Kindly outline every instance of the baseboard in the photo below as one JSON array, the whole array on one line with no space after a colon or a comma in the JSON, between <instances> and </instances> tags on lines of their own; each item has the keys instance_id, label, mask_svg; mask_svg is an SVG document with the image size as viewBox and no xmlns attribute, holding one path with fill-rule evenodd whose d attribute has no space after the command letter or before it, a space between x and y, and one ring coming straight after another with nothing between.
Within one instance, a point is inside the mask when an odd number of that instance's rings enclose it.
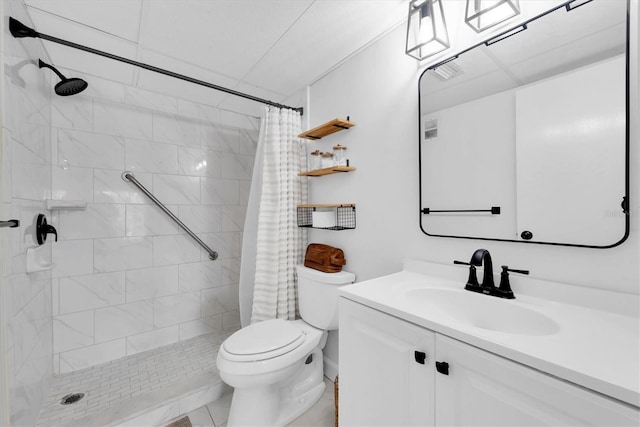
<instances>
[{"instance_id":1,"label":"baseboard","mask_svg":"<svg viewBox=\"0 0 640 427\"><path fill-rule=\"evenodd\" d=\"M331 382L334 382L336 377L338 374L338 364L331 360L326 357L323 357L324 376L328 378Z\"/></svg>"}]
</instances>

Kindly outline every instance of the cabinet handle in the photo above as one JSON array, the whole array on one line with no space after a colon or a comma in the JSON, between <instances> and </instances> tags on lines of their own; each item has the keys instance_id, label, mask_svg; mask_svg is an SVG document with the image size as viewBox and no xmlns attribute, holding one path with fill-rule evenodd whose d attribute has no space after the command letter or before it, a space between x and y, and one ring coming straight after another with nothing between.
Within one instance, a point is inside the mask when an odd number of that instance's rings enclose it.
<instances>
[{"instance_id":1,"label":"cabinet handle","mask_svg":"<svg viewBox=\"0 0 640 427\"><path fill-rule=\"evenodd\" d=\"M436 370L440 373L444 375L449 375L449 364L446 362L440 362L436 361Z\"/></svg>"},{"instance_id":2,"label":"cabinet handle","mask_svg":"<svg viewBox=\"0 0 640 427\"><path fill-rule=\"evenodd\" d=\"M414 354L415 361L420 364L425 364L426 357L426 353L425 352L415 351Z\"/></svg>"}]
</instances>

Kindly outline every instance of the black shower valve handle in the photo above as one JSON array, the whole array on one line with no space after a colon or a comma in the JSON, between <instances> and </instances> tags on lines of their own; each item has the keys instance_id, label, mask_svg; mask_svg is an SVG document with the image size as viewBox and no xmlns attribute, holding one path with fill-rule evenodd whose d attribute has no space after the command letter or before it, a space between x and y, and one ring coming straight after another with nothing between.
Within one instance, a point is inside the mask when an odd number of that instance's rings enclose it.
<instances>
[{"instance_id":1,"label":"black shower valve handle","mask_svg":"<svg viewBox=\"0 0 640 427\"><path fill-rule=\"evenodd\" d=\"M48 234L53 234L56 242L58 241L58 236L57 231L53 226L49 225L48 224L45 228L45 235Z\"/></svg>"},{"instance_id":2,"label":"black shower valve handle","mask_svg":"<svg viewBox=\"0 0 640 427\"><path fill-rule=\"evenodd\" d=\"M44 214L39 214L37 218L36 225L36 239L38 244L40 245L44 244L47 238L47 234L53 234L57 243L58 237L57 230L52 225L48 224L46 218Z\"/></svg>"}]
</instances>

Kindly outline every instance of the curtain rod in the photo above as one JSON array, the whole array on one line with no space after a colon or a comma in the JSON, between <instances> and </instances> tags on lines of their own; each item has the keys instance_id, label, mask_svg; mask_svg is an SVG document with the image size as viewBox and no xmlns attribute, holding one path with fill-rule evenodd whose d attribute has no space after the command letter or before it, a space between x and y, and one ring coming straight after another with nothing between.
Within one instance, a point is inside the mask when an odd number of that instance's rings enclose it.
<instances>
[{"instance_id":1,"label":"curtain rod","mask_svg":"<svg viewBox=\"0 0 640 427\"><path fill-rule=\"evenodd\" d=\"M207 87L233 95L272 106L298 111L302 116L303 112L303 107L293 107L281 104L237 91L220 86L187 76L157 67L129 59L75 43L35 31L14 18L10 16L10 32L16 38L24 38L26 37L39 38L56 43L122 62L185 81Z\"/></svg>"}]
</instances>

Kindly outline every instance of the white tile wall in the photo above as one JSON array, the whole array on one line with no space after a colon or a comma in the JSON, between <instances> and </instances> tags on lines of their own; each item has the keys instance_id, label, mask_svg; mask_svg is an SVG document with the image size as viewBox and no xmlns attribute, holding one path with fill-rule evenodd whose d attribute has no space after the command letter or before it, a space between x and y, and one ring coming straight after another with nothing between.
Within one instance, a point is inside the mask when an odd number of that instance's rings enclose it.
<instances>
[{"instance_id":1,"label":"white tile wall","mask_svg":"<svg viewBox=\"0 0 640 427\"><path fill-rule=\"evenodd\" d=\"M123 104L100 100L96 100L94 104L93 129L97 134L119 136L148 140L152 138L152 111Z\"/></svg>"},{"instance_id":2,"label":"white tile wall","mask_svg":"<svg viewBox=\"0 0 640 427\"><path fill-rule=\"evenodd\" d=\"M54 98L53 196L64 200L84 200L89 204L85 211L63 211L51 215L61 240L53 246L54 270L54 371L68 372L200 335L239 327L237 286L239 274L241 240L258 133L257 119L238 117L212 107L88 76L89 88L85 93L65 99ZM221 256L215 261L209 261L207 253L132 184L120 177L126 169ZM226 120L234 125L220 124Z\"/></svg>"},{"instance_id":3,"label":"white tile wall","mask_svg":"<svg viewBox=\"0 0 640 427\"><path fill-rule=\"evenodd\" d=\"M59 373L66 373L90 367L126 356L126 339L122 338L114 341L82 347L75 350L59 353Z\"/></svg>"},{"instance_id":4,"label":"white tile wall","mask_svg":"<svg viewBox=\"0 0 640 427\"><path fill-rule=\"evenodd\" d=\"M188 263L184 263L179 266L179 286L181 292L191 292L211 288L217 285L219 286L222 284L221 277L221 263L216 263L208 261L202 261L204 262Z\"/></svg>"},{"instance_id":5,"label":"white tile wall","mask_svg":"<svg viewBox=\"0 0 640 427\"><path fill-rule=\"evenodd\" d=\"M186 118L175 115L165 114L156 112L153 116L153 136L155 140L165 142L173 143L179 145L200 147L199 137L200 135L198 123L195 119Z\"/></svg>"},{"instance_id":6,"label":"white tile wall","mask_svg":"<svg viewBox=\"0 0 640 427\"><path fill-rule=\"evenodd\" d=\"M201 317L201 309L200 292L192 292L158 298L154 300L154 325L159 328L182 323L198 319Z\"/></svg>"},{"instance_id":7,"label":"white tile wall","mask_svg":"<svg viewBox=\"0 0 640 427\"><path fill-rule=\"evenodd\" d=\"M240 205L240 184L238 180L210 178L202 178L201 180L202 204L209 205Z\"/></svg>"},{"instance_id":8,"label":"white tile wall","mask_svg":"<svg viewBox=\"0 0 640 427\"><path fill-rule=\"evenodd\" d=\"M75 99L73 98L63 98L53 106L51 113L52 125L59 128L85 130L92 131L93 100L90 98Z\"/></svg>"},{"instance_id":9,"label":"white tile wall","mask_svg":"<svg viewBox=\"0 0 640 427\"><path fill-rule=\"evenodd\" d=\"M187 147L178 147L178 170L180 174L199 176L219 177L221 173L221 166L225 154L217 151L206 149Z\"/></svg>"},{"instance_id":10,"label":"white tile wall","mask_svg":"<svg viewBox=\"0 0 640 427\"><path fill-rule=\"evenodd\" d=\"M178 147L171 144L165 144L148 141L142 141L131 139L126 139L126 169L132 171L145 171L158 173L175 174L178 170Z\"/></svg>"},{"instance_id":11,"label":"white tile wall","mask_svg":"<svg viewBox=\"0 0 640 427\"><path fill-rule=\"evenodd\" d=\"M60 240L90 238L120 237L125 235L125 205L110 204L98 205L91 204L83 211L60 211L58 225L60 236Z\"/></svg>"},{"instance_id":12,"label":"white tile wall","mask_svg":"<svg viewBox=\"0 0 640 427\"><path fill-rule=\"evenodd\" d=\"M221 217L220 208L215 206L191 205L183 205L179 207L179 215L185 223L189 224L190 229L195 233L212 232L217 232L221 231Z\"/></svg>"},{"instance_id":13,"label":"white tile wall","mask_svg":"<svg viewBox=\"0 0 640 427\"><path fill-rule=\"evenodd\" d=\"M57 136L57 162L59 166L76 166L107 169L124 169L124 155L125 149L124 138L116 136L95 134L90 132L62 129L58 129Z\"/></svg>"},{"instance_id":14,"label":"white tile wall","mask_svg":"<svg viewBox=\"0 0 640 427\"><path fill-rule=\"evenodd\" d=\"M93 253L94 244L92 240L62 240L55 243L55 247L52 253L53 262L55 266L53 269L53 277L64 277L69 276L90 274L94 272Z\"/></svg>"},{"instance_id":15,"label":"white tile wall","mask_svg":"<svg viewBox=\"0 0 640 427\"><path fill-rule=\"evenodd\" d=\"M166 235L174 235L179 233L179 226L167 216L164 212L154 205L127 205L126 210L126 236ZM179 205L165 205L173 212L177 212Z\"/></svg>"},{"instance_id":16,"label":"white tile wall","mask_svg":"<svg viewBox=\"0 0 640 427\"><path fill-rule=\"evenodd\" d=\"M170 265L170 266L145 269L130 270L126 272L126 302L152 299L158 297L179 294L178 265Z\"/></svg>"},{"instance_id":17,"label":"white tile wall","mask_svg":"<svg viewBox=\"0 0 640 427\"><path fill-rule=\"evenodd\" d=\"M123 170L113 170L93 169L94 177L93 199L95 203L115 203L138 204L148 204L150 203L142 191L139 190L130 183L124 181L121 177ZM153 191L152 178L152 174L135 172L135 178L150 191ZM67 183L58 183L64 188Z\"/></svg>"},{"instance_id":18,"label":"white tile wall","mask_svg":"<svg viewBox=\"0 0 640 427\"><path fill-rule=\"evenodd\" d=\"M162 346L174 343L179 341L179 326L171 326L166 328L156 329L140 334L127 337L127 354L129 355L153 349Z\"/></svg>"},{"instance_id":19,"label":"white tile wall","mask_svg":"<svg viewBox=\"0 0 640 427\"><path fill-rule=\"evenodd\" d=\"M94 240L94 270L97 272L103 272L134 269L139 268L147 268L153 266L153 237L134 237L103 239L98 239Z\"/></svg>"},{"instance_id":20,"label":"white tile wall","mask_svg":"<svg viewBox=\"0 0 640 427\"><path fill-rule=\"evenodd\" d=\"M200 252L201 248L192 238L185 234L162 236L153 236L153 265L157 266L198 262L201 258Z\"/></svg>"},{"instance_id":21,"label":"white tile wall","mask_svg":"<svg viewBox=\"0 0 640 427\"><path fill-rule=\"evenodd\" d=\"M94 313L91 311L60 315L55 317L53 322L54 344L54 352L59 353L91 345L94 343Z\"/></svg>"},{"instance_id":22,"label":"white tile wall","mask_svg":"<svg viewBox=\"0 0 640 427\"><path fill-rule=\"evenodd\" d=\"M60 166L54 165L52 168L52 183L54 190L52 193L52 199L77 200L83 200L89 202L93 202L93 192L94 188L93 177L93 170L89 168L84 168L65 166Z\"/></svg>"},{"instance_id":23,"label":"white tile wall","mask_svg":"<svg viewBox=\"0 0 640 427\"><path fill-rule=\"evenodd\" d=\"M35 246L31 226L37 214L43 211L43 199L51 197L51 143L51 95L50 76L38 69L31 61L36 58L48 59L41 41L17 39L7 35L6 20L0 40L0 50L3 71L0 77L0 168L1 192L0 217L4 219L17 218L21 223L19 228L3 229L0 241L0 313L3 329L0 333L0 380L3 384L0 399L8 399L9 415L0 410L0 424L15 425L34 425L47 392L52 373L51 362L53 351L52 328L52 280L50 271L26 274L26 249ZM22 2L17 0L0 1L0 15L14 17L27 25L32 25ZM49 243L44 249L43 256L50 258L51 248ZM9 390L5 396L5 380Z\"/></svg>"},{"instance_id":24,"label":"white tile wall","mask_svg":"<svg viewBox=\"0 0 640 427\"><path fill-rule=\"evenodd\" d=\"M158 199L162 200L166 204L172 204L191 205L200 203L200 178L196 177L171 175L154 175L154 193Z\"/></svg>"},{"instance_id":25,"label":"white tile wall","mask_svg":"<svg viewBox=\"0 0 640 427\"><path fill-rule=\"evenodd\" d=\"M80 276L63 277L59 279L58 290L59 313L63 314L95 309L112 305L122 304L126 301L125 294L125 272L117 272L113 273L95 274Z\"/></svg>"},{"instance_id":26,"label":"white tile wall","mask_svg":"<svg viewBox=\"0 0 640 427\"><path fill-rule=\"evenodd\" d=\"M152 330L153 326L154 312L153 301L149 300L143 300L135 302L103 308L95 310L95 342L101 342L110 341L119 338L135 335Z\"/></svg>"}]
</instances>

